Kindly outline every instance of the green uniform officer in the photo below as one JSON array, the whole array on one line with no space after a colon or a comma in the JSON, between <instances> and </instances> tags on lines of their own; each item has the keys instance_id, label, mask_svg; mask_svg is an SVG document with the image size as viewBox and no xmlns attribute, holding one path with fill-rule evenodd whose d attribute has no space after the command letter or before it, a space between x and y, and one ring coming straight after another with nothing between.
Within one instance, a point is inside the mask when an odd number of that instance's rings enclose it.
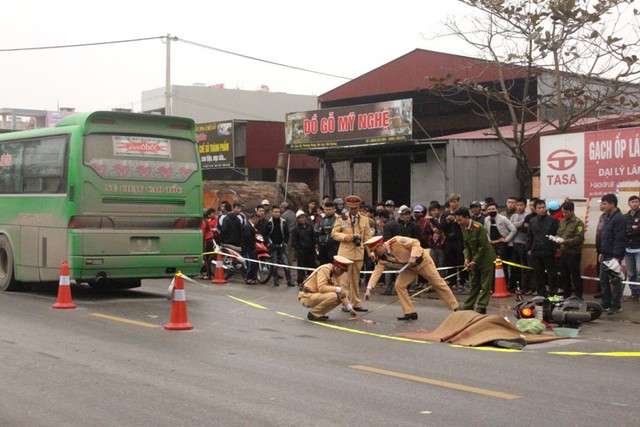
<instances>
[{"instance_id":1,"label":"green uniform officer","mask_svg":"<svg viewBox=\"0 0 640 427\"><path fill-rule=\"evenodd\" d=\"M465 208L460 208L455 212L456 220L462 230L464 242L464 262L465 266L470 272L470 294L463 306L463 310L473 310L477 300L477 306L476 311L482 314L486 314L486 309L490 299L496 254L489 240L487 231L484 226L477 222L470 219L470 212Z\"/></svg>"}]
</instances>

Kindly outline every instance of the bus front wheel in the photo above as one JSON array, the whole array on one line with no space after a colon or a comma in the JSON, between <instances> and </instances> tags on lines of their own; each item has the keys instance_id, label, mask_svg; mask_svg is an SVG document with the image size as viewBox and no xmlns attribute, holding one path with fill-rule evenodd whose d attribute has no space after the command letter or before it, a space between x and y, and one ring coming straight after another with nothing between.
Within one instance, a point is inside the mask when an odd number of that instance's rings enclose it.
<instances>
[{"instance_id":1,"label":"bus front wheel","mask_svg":"<svg viewBox=\"0 0 640 427\"><path fill-rule=\"evenodd\" d=\"M11 245L7 237L3 235L0 235L0 290L5 291L15 291L19 289L18 283L15 281L14 272L14 260Z\"/></svg>"}]
</instances>

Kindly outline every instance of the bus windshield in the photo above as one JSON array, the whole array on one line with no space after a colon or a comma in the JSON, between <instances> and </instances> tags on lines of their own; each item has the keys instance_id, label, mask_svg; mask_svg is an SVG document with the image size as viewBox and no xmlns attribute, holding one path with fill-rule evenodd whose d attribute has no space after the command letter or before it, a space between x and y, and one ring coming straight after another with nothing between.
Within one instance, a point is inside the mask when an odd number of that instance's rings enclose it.
<instances>
[{"instance_id":1,"label":"bus windshield","mask_svg":"<svg viewBox=\"0 0 640 427\"><path fill-rule=\"evenodd\" d=\"M101 134L91 134L86 137L84 147L84 164L92 169L101 177L105 179L165 181L170 182L184 182L198 170L197 153L192 142L186 140L170 139L147 136L136 136Z\"/></svg>"}]
</instances>

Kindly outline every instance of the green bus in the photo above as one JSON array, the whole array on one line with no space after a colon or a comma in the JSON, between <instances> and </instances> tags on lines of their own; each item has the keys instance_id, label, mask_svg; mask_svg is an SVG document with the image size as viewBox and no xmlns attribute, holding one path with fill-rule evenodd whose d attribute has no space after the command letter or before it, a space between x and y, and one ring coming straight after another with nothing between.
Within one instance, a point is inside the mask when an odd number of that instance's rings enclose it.
<instances>
[{"instance_id":1,"label":"green bus","mask_svg":"<svg viewBox=\"0 0 640 427\"><path fill-rule=\"evenodd\" d=\"M55 127L0 134L0 290L20 290L24 283L59 281L62 262L68 261L71 280L98 288L130 288L140 286L142 279L171 277L178 271L195 276L201 269L203 241L201 228L203 199L202 175L195 136L195 123L189 118L120 112L99 111L71 115L61 120Z\"/></svg>"}]
</instances>

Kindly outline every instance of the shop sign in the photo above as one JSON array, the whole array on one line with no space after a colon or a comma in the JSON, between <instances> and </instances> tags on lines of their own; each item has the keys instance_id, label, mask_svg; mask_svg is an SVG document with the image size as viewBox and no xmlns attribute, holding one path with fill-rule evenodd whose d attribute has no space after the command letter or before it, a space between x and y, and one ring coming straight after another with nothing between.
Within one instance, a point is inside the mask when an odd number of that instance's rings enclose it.
<instances>
[{"instance_id":1,"label":"shop sign","mask_svg":"<svg viewBox=\"0 0 640 427\"><path fill-rule=\"evenodd\" d=\"M289 151L387 144L391 144L409 141L412 137L412 99L404 99L391 101L345 107L290 113L286 115L286 146Z\"/></svg>"}]
</instances>

